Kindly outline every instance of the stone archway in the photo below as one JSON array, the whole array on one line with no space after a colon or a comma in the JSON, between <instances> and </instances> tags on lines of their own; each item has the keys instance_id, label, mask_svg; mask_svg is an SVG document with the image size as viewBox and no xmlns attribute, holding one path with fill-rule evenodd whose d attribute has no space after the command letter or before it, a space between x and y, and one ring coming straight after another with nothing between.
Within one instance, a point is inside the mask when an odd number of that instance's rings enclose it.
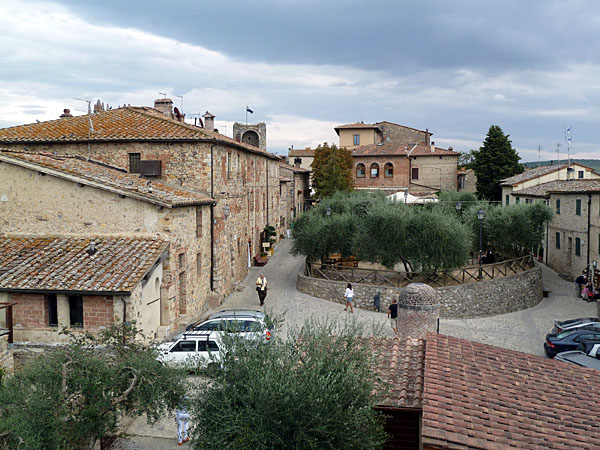
<instances>
[{"instance_id":1,"label":"stone archway","mask_svg":"<svg viewBox=\"0 0 600 450\"><path fill-rule=\"evenodd\" d=\"M242 138L242 142L253 146L259 148L259 136L255 131L251 130L248 130L243 133Z\"/></svg>"}]
</instances>

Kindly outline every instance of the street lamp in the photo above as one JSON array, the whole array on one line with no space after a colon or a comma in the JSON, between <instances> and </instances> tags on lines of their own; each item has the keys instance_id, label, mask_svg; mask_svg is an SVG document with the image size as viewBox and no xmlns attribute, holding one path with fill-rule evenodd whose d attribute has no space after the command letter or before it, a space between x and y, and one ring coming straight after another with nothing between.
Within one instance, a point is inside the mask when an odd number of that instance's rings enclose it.
<instances>
[{"instance_id":1,"label":"street lamp","mask_svg":"<svg viewBox=\"0 0 600 450\"><path fill-rule=\"evenodd\" d=\"M479 242L479 275L478 279L481 280L482 278L482 226L483 220L485 216L485 211L481 208L480 208L477 213L477 217L479 221L480 226L479 229L480 233L479 234L480 239Z\"/></svg>"},{"instance_id":2,"label":"street lamp","mask_svg":"<svg viewBox=\"0 0 600 450\"><path fill-rule=\"evenodd\" d=\"M458 214L459 213L460 213L462 207L462 203L460 202L461 201L457 202L455 207Z\"/></svg>"},{"instance_id":3,"label":"street lamp","mask_svg":"<svg viewBox=\"0 0 600 450\"><path fill-rule=\"evenodd\" d=\"M330 217L332 213L332 209L328 206L326 209L326 213L327 217Z\"/></svg>"}]
</instances>

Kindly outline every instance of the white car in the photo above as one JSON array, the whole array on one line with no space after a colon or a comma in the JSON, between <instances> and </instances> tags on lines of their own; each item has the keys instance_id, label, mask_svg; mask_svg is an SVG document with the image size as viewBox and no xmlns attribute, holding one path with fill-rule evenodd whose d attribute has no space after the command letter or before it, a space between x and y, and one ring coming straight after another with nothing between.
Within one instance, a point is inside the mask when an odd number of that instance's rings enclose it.
<instances>
[{"instance_id":1,"label":"white car","mask_svg":"<svg viewBox=\"0 0 600 450\"><path fill-rule=\"evenodd\" d=\"M263 342L268 343L270 342L272 335L267 323L265 315L262 311L248 310L228 310L224 311L220 311L209 316L208 320L201 323L197 322L186 326L186 333L193 331L199 331L228 332L239 334L241 338L252 340L259 340L262 338Z\"/></svg>"},{"instance_id":2,"label":"white car","mask_svg":"<svg viewBox=\"0 0 600 450\"><path fill-rule=\"evenodd\" d=\"M220 346L222 346L219 332L202 331L188 331L175 341L163 343L158 346L159 353L158 360L169 365L192 368L205 367L213 362L218 364L221 356L219 350Z\"/></svg>"}]
</instances>

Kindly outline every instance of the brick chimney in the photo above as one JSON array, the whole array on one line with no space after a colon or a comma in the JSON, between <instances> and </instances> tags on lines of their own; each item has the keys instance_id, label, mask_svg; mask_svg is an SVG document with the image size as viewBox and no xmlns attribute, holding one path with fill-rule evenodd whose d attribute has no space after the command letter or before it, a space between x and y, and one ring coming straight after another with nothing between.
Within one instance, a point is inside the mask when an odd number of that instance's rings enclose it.
<instances>
[{"instance_id":1,"label":"brick chimney","mask_svg":"<svg viewBox=\"0 0 600 450\"><path fill-rule=\"evenodd\" d=\"M435 152L435 142L432 141L431 144L431 151L432 153Z\"/></svg>"},{"instance_id":2,"label":"brick chimney","mask_svg":"<svg viewBox=\"0 0 600 450\"><path fill-rule=\"evenodd\" d=\"M171 99L167 98L163 98L159 99L154 100L154 108L156 109L166 116L170 118L174 117L173 116L173 103Z\"/></svg>"},{"instance_id":3,"label":"brick chimney","mask_svg":"<svg viewBox=\"0 0 600 450\"><path fill-rule=\"evenodd\" d=\"M214 131L214 121L215 115L214 115L209 112L207 110L203 116L204 122L204 128L210 131Z\"/></svg>"},{"instance_id":4,"label":"brick chimney","mask_svg":"<svg viewBox=\"0 0 600 450\"><path fill-rule=\"evenodd\" d=\"M72 117L74 116L70 113L70 109L64 109L62 114L59 116L62 120L62 118L67 118Z\"/></svg>"}]
</instances>

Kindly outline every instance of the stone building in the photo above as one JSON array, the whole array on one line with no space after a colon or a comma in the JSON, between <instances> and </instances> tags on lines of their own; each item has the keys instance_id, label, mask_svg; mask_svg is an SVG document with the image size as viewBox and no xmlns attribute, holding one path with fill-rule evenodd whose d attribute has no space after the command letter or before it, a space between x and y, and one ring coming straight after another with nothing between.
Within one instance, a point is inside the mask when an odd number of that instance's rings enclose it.
<instances>
[{"instance_id":1,"label":"stone building","mask_svg":"<svg viewBox=\"0 0 600 450\"><path fill-rule=\"evenodd\" d=\"M160 109L128 106L86 115L0 129L0 146L32 152L47 151L61 155L81 156L122 169L151 183L155 182L193 192L210 200L212 205L201 214L206 227L204 231L211 241L210 247L212 256L208 255L206 261L213 261L209 292L221 299L231 291L236 280L242 280L247 273L248 261L261 250L260 236L266 225L275 225L279 235L281 230L274 212L279 198L279 158L257 147L229 138L214 131L214 127L204 128L182 123L162 98Z\"/></svg>"},{"instance_id":2,"label":"stone building","mask_svg":"<svg viewBox=\"0 0 600 450\"><path fill-rule=\"evenodd\" d=\"M236 121L233 125L233 136L236 141L255 147L259 148L264 151L266 151L266 125L263 121L256 124L243 124Z\"/></svg>"},{"instance_id":3,"label":"stone building","mask_svg":"<svg viewBox=\"0 0 600 450\"><path fill-rule=\"evenodd\" d=\"M412 128L385 121L373 124L357 123L341 125L334 128L339 137L339 147L344 147L350 149L361 146L391 143L413 145L417 144L430 145L430 138L432 134L427 130L425 131Z\"/></svg>"},{"instance_id":4,"label":"stone building","mask_svg":"<svg viewBox=\"0 0 600 450\"><path fill-rule=\"evenodd\" d=\"M57 235L43 237L9 236L0 236L0 302L14 303L12 318L15 341L54 342L67 340L66 336L59 333L63 328L93 332L106 328L115 322L135 320L140 330L150 339L156 338L161 318L161 293L163 278L163 262L168 254L168 242L155 238L96 236L84 237ZM0 320L6 327L6 317L2 316Z\"/></svg>"},{"instance_id":5,"label":"stone building","mask_svg":"<svg viewBox=\"0 0 600 450\"><path fill-rule=\"evenodd\" d=\"M292 146L288 151L288 163L306 170L311 171L311 166L314 159L314 150L309 147L302 149L294 149Z\"/></svg>"},{"instance_id":6,"label":"stone building","mask_svg":"<svg viewBox=\"0 0 600 450\"><path fill-rule=\"evenodd\" d=\"M475 193L477 189L476 190L477 177L473 169L463 169L465 168L457 170L457 192L466 192Z\"/></svg>"},{"instance_id":7,"label":"stone building","mask_svg":"<svg viewBox=\"0 0 600 450\"><path fill-rule=\"evenodd\" d=\"M352 150L354 159L354 168L353 179L355 188L362 189L382 189L392 193L406 188L411 192L428 192L444 190L456 190L456 173L458 153L437 147L433 143L429 145L419 144L412 145L391 143L382 143L356 147Z\"/></svg>"},{"instance_id":8,"label":"stone building","mask_svg":"<svg viewBox=\"0 0 600 450\"><path fill-rule=\"evenodd\" d=\"M216 268L217 259L211 259L211 207L215 201L197 193L173 187L110 167L104 164L77 157L18 151L1 151L0 156L0 224L3 233L41 237L57 235L78 237L101 236L148 239L159 237L170 245L161 262L159 301L153 308L153 321L144 319L146 329L161 336L168 334L185 318L196 316L208 307L209 301L216 301L210 295L228 288L228 283L216 281L216 274L223 273L229 282L246 274L247 248L240 248L239 254L246 258L242 262L229 258L224 261L225 266Z\"/></svg>"},{"instance_id":9,"label":"stone building","mask_svg":"<svg viewBox=\"0 0 600 450\"><path fill-rule=\"evenodd\" d=\"M310 171L299 166L292 166L281 159L279 163L281 189L280 196L282 207L281 217L286 217L288 227L298 214L305 211L311 204L309 183Z\"/></svg>"},{"instance_id":10,"label":"stone building","mask_svg":"<svg viewBox=\"0 0 600 450\"><path fill-rule=\"evenodd\" d=\"M549 182L565 180L597 179L600 178L600 174L590 167L577 163L572 163L570 169L568 164L547 165L534 168L527 170L520 174L501 180L500 185L502 189L502 205L513 204L517 202L518 196L513 196L512 193Z\"/></svg>"}]
</instances>

